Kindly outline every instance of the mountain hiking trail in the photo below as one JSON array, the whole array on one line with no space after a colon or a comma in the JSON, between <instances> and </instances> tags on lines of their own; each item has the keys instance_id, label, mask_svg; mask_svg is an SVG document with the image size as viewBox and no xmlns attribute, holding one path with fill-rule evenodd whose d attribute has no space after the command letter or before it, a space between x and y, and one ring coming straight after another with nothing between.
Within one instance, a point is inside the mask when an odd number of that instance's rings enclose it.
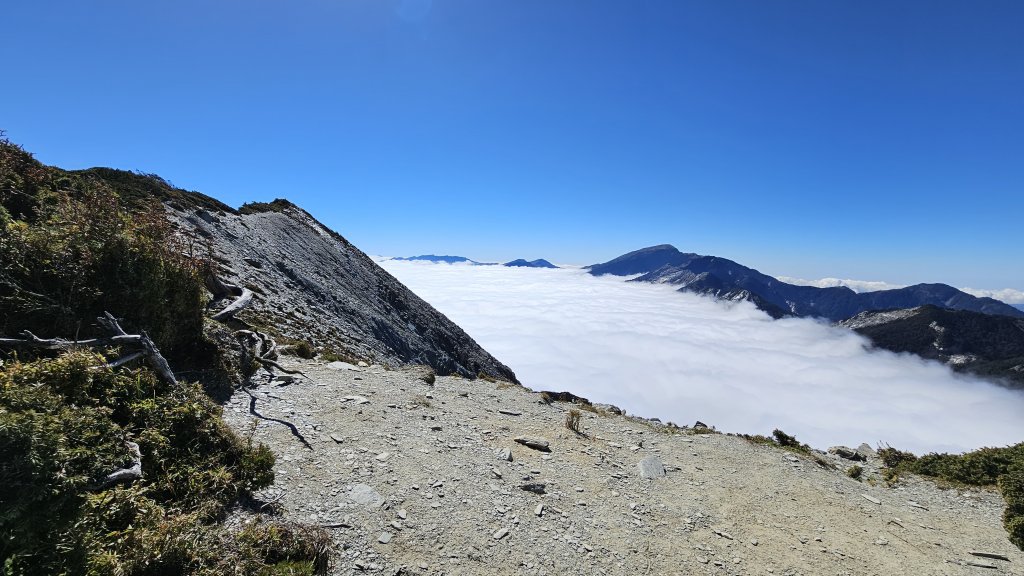
<instances>
[{"instance_id":1,"label":"mountain hiking trail","mask_svg":"<svg viewBox=\"0 0 1024 576\"><path fill-rule=\"evenodd\" d=\"M269 445L277 455L275 485L256 495L289 519L328 527L337 547L332 574L420 574L543 575L547 574L886 575L1024 574L1024 554L1010 543L1000 521L1004 503L997 491L939 488L932 482L911 477L890 488L881 479L878 457L867 458L862 482L845 475L852 462L832 454L814 452L827 468L804 455L722 434L699 434L634 417L580 410L582 435L565 428L572 403L543 403L541 395L505 382L424 375L422 369L387 370L381 367L285 359L288 367L301 369L308 378L284 376L246 392L238 391L225 406L225 420L241 434Z\"/></svg>"}]
</instances>

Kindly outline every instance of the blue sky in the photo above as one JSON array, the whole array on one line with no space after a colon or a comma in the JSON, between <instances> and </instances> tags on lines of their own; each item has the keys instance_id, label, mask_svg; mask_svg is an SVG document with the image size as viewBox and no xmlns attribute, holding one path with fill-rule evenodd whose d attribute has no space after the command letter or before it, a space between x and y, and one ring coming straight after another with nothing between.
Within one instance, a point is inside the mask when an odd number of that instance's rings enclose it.
<instances>
[{"instance_id":1,"label":"blue sky","mask_svg":"<svg viewBox=\"0 0 1024 576\"><path fill-rule=\"evenodd\" d=\"M687 251L722 255L775 275L809 278L828 276L905 283L939 280L960 286L1024 289L1024 136L1024 4L1017 1L742 1L358 0L93 2L40 0L8 3L3 10L5 65L0 81L0 127L44 162L71 168L105 165L158 173L180 186L205 192L232 204L287 196L370 253L396 255L425 253L460 254L483 260L544 257L557 262L594 263L642 246L667 242Z\"/></svg>"}]
</instances>

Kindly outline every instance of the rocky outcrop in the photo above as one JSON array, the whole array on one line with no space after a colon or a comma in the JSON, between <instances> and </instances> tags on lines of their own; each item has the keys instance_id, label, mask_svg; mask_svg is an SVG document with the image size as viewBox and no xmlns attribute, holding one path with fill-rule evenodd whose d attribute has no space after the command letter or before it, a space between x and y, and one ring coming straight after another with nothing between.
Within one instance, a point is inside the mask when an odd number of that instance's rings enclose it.
<instances>
[{"instance_id":1,"label":"rocky outcrop","mask_svg":"<svg viewBox=\"0 0 1024 576\"><path fill-rule=\"evenodd\" d=\"M339 234L325 227L308 213L288 201L277 200L272 203L247 205L238 211L221 210L216 212L181 201L166 204L169 216L182 230L206 242L224 280L255 292L254 302L239 318L258 327L269 327L283 336L309 342L322 350L337 352L340 356L386 364L422 364L432 367L441 375L457 374L469 377L483 374L515 382L514 372L486 352L464 331L400 283Z\"/></svg>"}]
</instances>

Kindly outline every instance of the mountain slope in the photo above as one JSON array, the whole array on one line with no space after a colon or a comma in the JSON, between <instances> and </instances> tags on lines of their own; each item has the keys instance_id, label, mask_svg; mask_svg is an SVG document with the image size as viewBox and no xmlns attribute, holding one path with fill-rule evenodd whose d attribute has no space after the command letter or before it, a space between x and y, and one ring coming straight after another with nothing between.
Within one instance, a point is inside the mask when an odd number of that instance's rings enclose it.
<instances>
[{"instance_id":1,"label":"mountain slope","mask_svg":"<svg viewBox=\"0 0 1024 576\"><path fill-rule=\"evenodd\" d=\"M300 208L285 200L276 200L272 203L247 205L236 212L223 210L217 213L179 202L168 205L168 215L185 231L195 234L208 242L225 280L252 289L258 296L242 318L257 325L270 326L284 336L302 340L355 357L388 364L420 363L434 367L439 373L473 377L481 373L515 382L514 373L488 353L460 328L404 286L341 236L330 230Z\"/></svg>"},{"instance_id":2,"label":"mountain slope","mask_svg":"<svg viewBox=\"0 0 1024 576\"><path fill-rule=\"evenodd\" d=\"M789 284L724 258L684 253L669 245L661 245L629 253L606 263L589 266L591 274L642 275L632 280L679 285L680 290L732 300L749 300L775 318L789 315L826 318L833 321L849 318L863 311L912 307L930 304L941 307L1024 318L1024 312L994 299L976 297L944 284L920 284L898 289L858 293L846 287L822 288Z\"/></svg>"},{"instance_id":3,"label":"mountain slope","mask_svg":"<svg viewBox=\"0 0 1024 576\"><path fill-rule=\"evenodd\" d=\"M1002 378L1018 387L1024 388L1024 320L960 310L949 310L930 305L910 309L864 312L838 324L852 329L868 337L875 346L899 353L907 352L946 363L956 370Z\"/></svg>"}]
</instances>

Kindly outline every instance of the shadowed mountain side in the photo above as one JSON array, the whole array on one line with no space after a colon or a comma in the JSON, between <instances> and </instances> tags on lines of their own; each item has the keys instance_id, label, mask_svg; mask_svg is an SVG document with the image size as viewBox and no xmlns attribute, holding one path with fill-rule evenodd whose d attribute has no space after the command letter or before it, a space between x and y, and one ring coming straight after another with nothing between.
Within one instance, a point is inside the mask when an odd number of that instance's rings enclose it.
<instances>
[{"instance_id":1,"label":"shadowed mountain side","mask_svg":"<svg viewBox=\"0 0 1024 576\"><path fill-rule=\"evenodd\" d=\"M271 326L283 335L341 351L357 357L388 364L417 363L429 365L442 374L457 374L474 378L479 372L515 382L514 372L486 352L460 328L405 287L344 238L321 224L306 212L284 199L272 203L244 205L237 213L222 211L215 214L199 207L183 206L181 202L169 204L169 216L180 226L208 240L223 277L258 294L253 306L242 315L254 324Z\"/></svg>"},{"instance_id":2,"label":"shadowed mountain side","mask_svg":"<svg viewBox=\"0 0 1024 576\"><path fill-rule=\"evenodd\" d=\"M1024 318L1024 311L991 298L979 298L944 284L920 284L898 289L858 293L846 287L822 288L789 284L724 258L683 253L669 245L661 245L629 253L606 263L588 267L592 275L609 274L620 275L643 274L632 281L660 283L681 286L680 290L731 300L749 300L773 317L793 316L820 317L835 321L846 319L864 311L914 307L931 304L939 307Z\"/></svg>"},{"instance_id":3,"label":"shadowed mountain side","mask_svg":"<svg viewBox=\"0 0 1024 576\"><path fill-rule=\"evenodd\" d=\"M910 309L864 312L838 324L852 329L869 338L875 346L898 353L907 352L946 363L955 370L1005 379L1015 388L1024 388L1024 320L967 311L950 310L928 305Z\"/></svg>"}]
</instances>

